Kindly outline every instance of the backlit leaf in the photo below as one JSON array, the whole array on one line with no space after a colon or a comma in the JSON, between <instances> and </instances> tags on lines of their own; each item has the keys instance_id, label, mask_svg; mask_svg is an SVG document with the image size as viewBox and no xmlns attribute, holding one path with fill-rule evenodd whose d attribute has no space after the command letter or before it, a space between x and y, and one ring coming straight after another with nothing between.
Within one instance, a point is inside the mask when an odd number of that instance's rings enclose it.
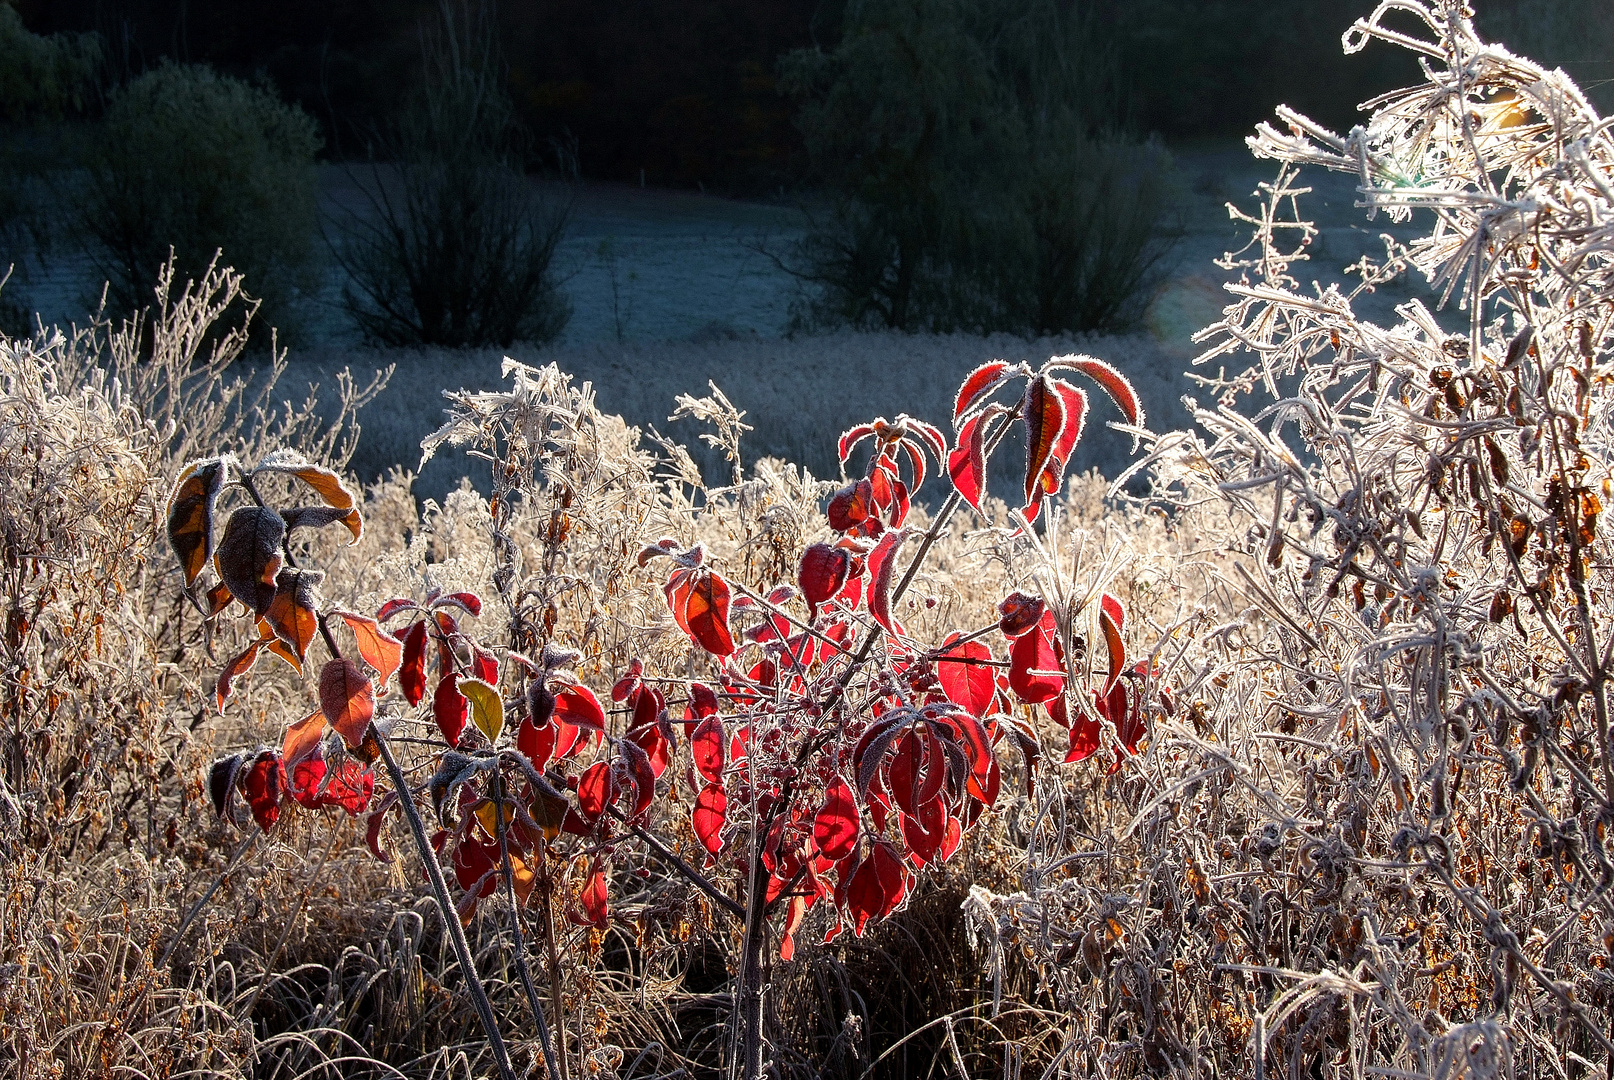
<instances>
[{"instance_id":1,"label":"backlit leaf","mask_svg":"<svg viewBox=\"0 0 1614 1080\"><path fill-rule=\"evenodd\" d=\"M602 761L594 764L584 771L578 782L577 792L579 812L590 825L596 822L605 812L606 808L614 802L616 795L616 785L610 763Z\"/></svg>"},{"instance_id":2,"label":"backlit leaf","mask_svg":"<svg viewBox=\"0 0 1614 1080\"><path fill-rule=\"evenodd\" d=\"M990 410L971 417L959 432L957 447L950 452L947 458L948 471L954 485L960 494L977 512L981 512L981 500L985 493L986 477L986 462L984 453L985 421L993 414Z\"/></svg>"},{"instance_id":3,"label":"backlit leaf","mask_svg":"<svg viewBox=\"0 0 1614 1080\"><path fill-rule=\"evenodd\" d=\"M859 442L875 433L875 427L871 424L862 424L854 427L843 433L838 440L838 448L839 460L844 464L848 458L853 447Z\"/></svg>"},{"instance_id":4,"label":"backlit leaf","mask_svg":"<svg viewBox=\"0 0 1614 1080\"><path fill-rule=\"evenodd\" d=\"M246 770L241 783L242 792L255 820L263 832L267 833L278 819L280 812L280 802L286 790L286 777L279 755L267 750L260 753L255 761Z\"/></svg>"},{"instance_id":5,"label":"backlit leaf","mask_svg":"<svg viewBox=\"0 0 1614 1080\"><path fill-rule=\"evenodd\" d=\"M384 687L401 665L403 647L402 643L381 629L377 620L349 612L339 611L335 613L353 630L361 659L377 672L377 682Z\"/></svg>"},{"instance_id":6,"label":"backlit leaf","mask_svg":"<svg viewBox=\"0 0 1614 1080\"><path fill-rule=\"evenodd\" d=\"M968 374L961 385L955 402L954 419L955 426L967 414L973 410L1003 382L1010 366L1006 361L994 360L976 368Z\"/></svg>"},{"instance_id":7,"label":"backlit leaf","mask_svg":"<svg viewBox=\"0 0 1614 1080\"><path fill-rule=\"evenodd\" d=\"M838 490L831 498L825 511L830 527L839 532L846 532L865 522L874 511L874 498L873 485L869 479L860 479Z\"/></svg>"},{"instance_id":8,"label":"backlit leaf","mask_svg":"<svg viewBox=\"0 0 1614 1080\"><path fill-rule=\"evenodd\" d=\"M709 783L721 783L725 761L725 736L721 720L716 715L706 717L696 728L690 739L690 748L694 766Z\"/></svg>"},{"instance_id":9,"label":"backlit leaf","mask_svg":"<svg viewBox=\"0 0 1614 1080\"><path fill-rule=\"evenodd\" d=\"M440 678L433 696L433 716L442 734L450 746L458 746L469 716L469 703L458 687L460 677L457 672L449 671Z\"/></svg>"},{"instance_id":10,"label":"backlit leaf","mask_svg":"<svg viewBox=\"0 0 1614 1080\"><path fill-rule=\"evenodd\" d=\"M338 658L328 662L321 671L319 689L321 707L326 719L342 737L349 748L358 747L363 740L374 712L374 689L370 679L350 659Z\"/></svg>"},{"instance_id":11,"label":"backlit leaf","mask_svg":"<svg viewBox=\"0 0 1614 1080\"><path fill-rule=\"evenodd\" d=\"M885 534L869 554L867 564L871 581L868 598L870 614L890 633L896 634L900 632L893 620L889 609L890 595L896 564L896 552L906 537L906 530L896 530Z\"/></svg>"},{"instance_id":12,"label":"backlit leaf","mask_svg":"<svg viewBox=\"0 0 1614 1080\"><path fill-rule=\"evenodd\" d=\"M602 731L605 726L605 713L602 705L592 690L579 683L567 683L561 685L556 692L554 716L559 721L596 732ZM558 755L566 751L557 750Z\"/></svg>"},{"instance_id":13,"label":"backlit leaf","mask_svg":"<svg viewBox=\"0 0 1614 1080\"><path fill-rule=\"evenodd\" d=\"M216 706L222 712L223 704L233 691L233 685L235 680L252 669L256 664L260 650L267 643L261 639L252 643L241 653L226 663L220 673L216 682L215 695Z\"/></svg>"},{"instance_id":14,"label":"backlit leaf","mask_svg":"<svg viewBox=\"0 0 1614 1080\"><path fill-rule=\"evenodd\" d=\"M825 799L814 820L813 835L818 851L823 857L837 862L851 854L856 846L859 828L859 814L853 791L843 778L836 774L826 787Z\"/></svg>"},{"instance_id":15,"label":"backlit leaf","mask_svg":"<svg viewBox=\"0 0 1614 1080\"><path fill-rule=\"evenodd\" d=\"M425 671L425 648L427 636L425 620L418 620L406 631L402 643L402 657L399 676L400 686L410 706L418 706L424 696L426 680Z\"/></svg>"},{"instance_id":16,"label":"backlit leaf","mask_svg":"<svg viewBox=\"0 0 1614 1080\"><path fill-rule=\"evenodd\" d=\"M275 592L263 619L279 641L284 643L295 656L294 667L300 671L310 644L318 631L319 619L315 611L315 588L326 576L320 571L282 568L277 575Z\"/></svg>"},{"instance_id":17,"label":"backlit leaf","mask_svg":"<svg viewBox=\"0 0 1614 1080\"><path fill-rule=\"evenodd\" d=\"M268 455L253 472L267 471L291 474L315 491L328 506L349 512L340 520L350 529L355 544L362 536L362 517L357 509L354 495L335 472L313 464L294 451L282 449Z\"/></svg>"},{"instance_id":18,"label":"backlit leaf","mask_svg":"<svg viewBox=\"0 0 1614 1080\"><path fill-rule=\"evenodd\" d=\"M327 726L327 722L322 710L315 710L301 720L289 727L284 738L281 754L287 768L294 768L299 762L313 754L319 746Z\"/></svg>"},{"instance_id":19,"label":"backlit leaf","mask_svg":"<svg viewBox=\"0 0 1614 1080\"><path fill-rule=\"evenodd\" d=\"M1126 651L1124 639L1125 611L1119 599L1106 593L1102 595L1099 617L1099 625L1106 644L1109 661L1108 675L1105 682L1103 693L1108 693L1126 668Z\"/></svg>"},{"instance_id":20,"label":"backlit leaf","mask_svg":"<svg viewBox=\"0 0 1614 1080\"><path fill-rule=\"evenodd\" d=\"M603 930L609 926L607 885L603 865L599 859L595 859L588 877L574 907L567 910L568 919L576 925L590 926Z\"/></svg>"},{"instance_id":21,"label":"backlit leaf","mask_svg":"<svg viewBox=\"0 0 1614 1080\"><path fill-rule=\"evenodd\" d=\"M1038 625L1044 613L1045 603L1041 598L1022 592L1017 591L1010 594L997 606L1001 616L999 630L1007 637L1014 638L1024 634Z\"/></svg>"},{"instance_id":22,"label":"backlit leaf","mask_svg":"<svg viewBox=\"0 0 1614 1080\"><path fill-rule=\"evenodd\" d=\"M726 824L727 797L724 788L718 783L707 783L698 794L692 814L692 825L697 837L708 852L714 855L720 852L723 846L722 831Z\"/></svg>"},{"instance_id":23,"label":"backlit leaf","mask_svg":"<svg viewBox=\"0 0 1614 1080\"><path fill-rule=\"evenodd\" d=\"M961 636L955 632L943 642L942 653L936 664L938 678L944 695L957 706L978 717L990 713L995 693L995 669L984 662L993 660L988 646L976 641L954 644Z\"/></svg>"},{"instance_id":24,"label":"backlit leaf","mask_svg":"<svg viewBox=\"0 0 1614 1080\"><path fill-rule=\"evenodd\" d=\"M458 690L470 704L472 722L491 744L495 744L503 730L505 721L504 703L496 687L480 679L469 678L458 681Z\"/></svg>"},{"instance_id":25,"label":"backlit leaf","mask_svg":"<svg viewBox=\"0 0 1614 1080\"><path fill-rule=\"evenodd\" d=\"M1010 648L1009 684L1014 693L1025 703L1038 703L1046 701L1063 691L1064 676L1054 642L1055 625L1052 612L1044 610L1037 626L1032 630L1014 639Z\"/></svg>"},{"instance_id":26,"label":"backlit leaf","mask_svg":"<svg viewBox=\"0 0 1614 1080\"><path fill-rule=\"evenodd\" d=\"M1146 417L1137 393L1125 376L1107 362L1085 355L1073 354L1054 358L1049 363L1049 368L1070 368L1086 374L1101 386L1125 415L1129 424L1135 427L1144 427Z\"/></svg>"},{"instance_id":27,"label":"backlit leaf","mask_svg":"<svg viewBox=\"0 0 1614 1080\"><path fill-rule=\"evenodd\" d=\"M1056 392L1048 376L1040 376L1029 381L1023 403L1023 413L1027 430L1027 456L1024 491L1028 510L1035 505L1043 471L1055 449L1065 423L1065 408L1061 396Z\"/></svg>"},{"instance_id":28,"label":"backlit leaf","mask_svg":"<svg viewBox=\"0 0 1614 1080\"><path fill-rule=\"evenodd\" d=\"M696 642L708 652L720 657L730 656L736 649L729 627L730 588L725 580L716 573L707 572L697 576L690 593L685 611L689 632Z\"/></svg>"}]
</instances>

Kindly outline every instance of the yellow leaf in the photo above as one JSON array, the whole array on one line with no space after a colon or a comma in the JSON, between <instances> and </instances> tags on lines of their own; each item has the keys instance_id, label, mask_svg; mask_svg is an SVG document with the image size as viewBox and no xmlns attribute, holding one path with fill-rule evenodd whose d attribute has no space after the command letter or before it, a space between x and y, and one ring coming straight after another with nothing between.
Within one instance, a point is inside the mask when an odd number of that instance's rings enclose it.
<instances>
[{"instance_id":1,"label":"yellow leaf","mask_svg":"<svg viewBox=\"0 0 1614 1080\"><path fill-rule=\"evenodd\" d=\"M496 743L505 723L503 702L496 688L479 679L462 679L458 684L458 689L470 704L473 724L488 738L490 743Z\"/></svg>"}]
</instances>

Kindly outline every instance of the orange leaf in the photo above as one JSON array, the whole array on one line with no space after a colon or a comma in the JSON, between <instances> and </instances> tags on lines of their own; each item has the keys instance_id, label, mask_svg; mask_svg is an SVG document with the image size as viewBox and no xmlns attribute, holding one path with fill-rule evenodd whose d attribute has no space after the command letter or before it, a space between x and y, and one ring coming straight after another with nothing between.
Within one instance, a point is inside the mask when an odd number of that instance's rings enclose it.
<instances>
[{"instance_id":1,"label":"orange leaf","mask_svg":"<svg viewBox=\"0 0 1614 1080\"><path fill-rule=\"evenodd\" d=\"M249 671L255 666L260 650L266 642L261 639L248 646L246 650L226 663L219 676L216 685L216 706L222 712L224 701L231 695L234 680Z\"/></svg>"},{"instance_id":2,"label":"orange leaf","mask_svg":"<svg viewBox=\"0 0 1614 1080\"><path fill-rule=\"evenodd\" d=\"M213 541L213 516L226 472L226 462L221 457L196 461L187 465L181 473L167 504L167 534L172 548L181 565L187 590L193 585L211 554Z\"/></svg>"},{"instance_id":3,"label":"orange leaf","mask_svg":"<svg viewBox=\"0 0 1614 1080\"><path fill-rule=\"evenodd\" d=\"M1062 397L1055 390L1050 379L1044 375L1029 382L1024 401L1024 416L1027 427L1027 459L1025 479L1025 496L1028 510L1036 505L1042 473L1054 451L1065 423L1065 409Z\"/></svg>"},{"instance_id":4,"label":"orange leaf","mask_svg":"<svg viewBox=\"0 0 1614 1080\"><path fill-rule=\"evenodd\" d=\"M319 621L314 609L313 587L325 576L321 572L288 569L279 570L276 580L276 590L263 618L276 637L295 653L294 667L300 672L308 647L318 630Z\"/></svg>"},{"instance_id":5,"label":"orange leaf","mask_svg":"<svg viewBox=\"0 0 1614 1080\"><path fill-rule=\"evenodd\" d=\"M685 621L691 637L707 651L720 657L732 655L736 649L728 626L730 588L721 576L709 572L699 576L690 591L685 609Z\"/></svg>"},{"instance_id":6,"label":"orange leaf","mask_svg":"<svg viewBox=\"0 0 1614 1080\"><path fill-rule=\"evenodd\" d=\"M291 769L315 751L326 729L327 721L322 711L316 710L288 728L284 740L281 754L286 768Z\"/></svg>"},{"instance_id":7,"label":"orange leaf","mask_svg":"<svg viewBox=\"0 0 1614 1080\"><path fill-rule=\"evenodd\" d=\"M377 680L384 687L401 664L403 648L402 642L383 631L376 620L350 612L338 611L337 615L343 619L354 633L359 651L363 660L377 672Z\"/></svg>"}]
</instances>

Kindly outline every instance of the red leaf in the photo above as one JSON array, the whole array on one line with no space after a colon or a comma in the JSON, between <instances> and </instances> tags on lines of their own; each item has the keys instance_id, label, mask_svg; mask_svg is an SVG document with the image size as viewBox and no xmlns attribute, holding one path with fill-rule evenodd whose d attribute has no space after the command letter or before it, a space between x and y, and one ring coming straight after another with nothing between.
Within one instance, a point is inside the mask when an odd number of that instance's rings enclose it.
<instances>
[{"instance_id":1,"label":"red leaf","mask_svg":"<svg viewBox=\"0 0 1614 1080\"><path fill-rule=\"evenodd\" d=\"M995 693L995 669L984 663L968 663L960 661L989 661L993 659L990 649L976 640L955 645L960 636L956 631L943 642L942 653L936 664L938 680L947 699L978 718L990 713Z\"/></svg>"},{"instance_id":2,"label":"red leaf","mask_svg":"<svg viewBox=\"0 0 1614 1080\"><path fill-rule=\"evenodd\" d=\"M664 588L664 593L676 623L686 634L690 634L687 616L687 606L693 587L694 571L686 566L672 571Z\"/></svg>"},{"instance_id":3,"label":"red leaf","mask_svg":"<svg viewBox=\"0 0 1614 1080\"><path fill-rule=\"evenodd\" d=\"M558 731L557 725L551 722L545 723L541 727L534 724L532 718L528 716L523 718L517 732L516 745L519 752L526 757L535 770L542 772L552 757L555 748Z\"/></svg>"},{"instance_id":4,"label":"red leaf","mask_svg":"<svg viewBox=\"0 0 1614 1080\"><path fill-rule=\"evenodd\" d=\"M326 776L327 766L322 757L309 757L294 764L290 770L289 783L289 791L298 803L309 809L317 809L323 804L318 791Z\"/></svg>"},{"instance_id":5,"label":"red leaf","mask_svg":"<svg viewBox=\"0 0 1614 1080\"><path fill-rule=\"evenodd\" d=\"M640 658L634 657L630 662L629 671L613 684L611 695L613 701L618 702L624 701L642 685L643 663Z\"/></svg>"},{"instance_id":6,"label":"red leaf","mask_svg":"<svg viewBox=\"0 0 1614 1080\"><path fill-rule=\"evenodd\" d=\"M658 689L646 686L639 689L632 697L632 719L629 725L630 731L656 723L665 706L665 698Z\"/></svg>"},{"instance_id":7,"label":"red leaf","mask_svg":"<svg viewBox=\"0 0 1614 1080\"><path fill-rule=\"evenodd\" d=\"M402 658L400 672L400 686L410 706L418 706L425 694L425 659L426 625L425 620L419 620L412 625L404 635L402 646Z\"/></svg>"},{"instance_id":8,"label":"red leaf","mask_svg":"<svg viewBox=\"0 0 1614 1080\"><path fill-rule=\"evenodd\" d=\"M493 872L499 856L498 844L489 844L470 839L468 835L457 844L452 862L457 880L462 890L468 892L475 888L479 897L490 895L498 885L497 876Z\"/></svg>"},{"instance_id":9,"label":"red leaf","mask_svg":"<svg viewBox=\"0 0 1614 1080\"><path fill-rule=\"evenodd\" d=\"M376 614L376 622L385 622L401 611L419 606L411 598L394 598L383 604Z\"/></svg>"},{"instance_id":10,"label":"red leaf","mask_svg":"<svg viewBox=\"0 0 1614 1080\"><path fill-rule=\"evenodd\" d=\"M795 934L802 922L808 905L805 897L798 895L791 898L782 932L780 956L782 961L788 962L793 959L795 951Z\"/></svg>"},{"instance_id":11,"label":"red leaf","mask_svg":"<svg viewBox=\"0 0 1614 1080\"><path fill-rule=\"evenodd\" d=\"M706 784L697 796L692 816L692 824L697 837L709 853L716 855L723 847L721 833L726 824L727 796L720 783Z\"/></svg>"},{"instance_id":12,"label":"red leaf","mask_svg":"<svg viewBox=\"0 0 1614 1080\"><path fill-rule=\"evenodd\" d=\"M874 495L872 483L867 478L851 483L837 491L831 498L827 507L826 514L830 527L838 532L846 532L861 524L869 518L874 509Z\"/></svg>"},{"instance_id":13,"label":"red leaf","mask_svg":"<svg viewBox=\"0 0 1614 1080\"><path fill-rule=\"evenodd\" d=\"M653 778L659 778L669 763L673 748L664 724L654 723L637 728L628 733L627 739L642 749L648 759Z\"/></svg>"},{"instance_id":14,"label":"red leaf","mask_svg":"<svg viewBox=\"0 0 1614 1080\"><path fill-rule=\"evenodd\" d=\"M691 755L696 768L709 783L717 784L721 783L725 759L725 739L721 720L714 715L706 718L696 727L690 741Z\"/></svg>"},{"instance_id":15,"label":"red leaf","mask_svg":"<svg viewBox=\"0 0 1614 1080\"><path fill-rule=\"evenodd\" d=\"M890 757L887 775L887 785L897 806L903 811L910 814L915 812L918 781L923 767L923 744L916 729L909 728L900 738Z\"/></svg>"},{"instance_id":16,"label":"red leaf","mask_svg":"<svg viewBox=\"0 0 1614 1080\"><path fill-rule=\"evenodd\" d=\"M596 858L592 864L590 876L578 896L576 907L567 910L568 920L579 926L591 926L603 930L609 926L607 885L602 863Z\"/></svg>"},{"instance_id":17,"label":"red leaf","mask_svg":"<svg viewBox=\"0 0 1614 1080\"><path fill-rule=\"evenodd\" d=\"M1009 683L1012 690L1025 703L1037 703L1046 701L1063 691L1064 676L1054 643L1055 626L1052 612L1045 610L1035 629L1014 639L1010 649Z\"/></svg>"},{"instance_id":18,"label":"red leaf","mask_svg":"<svg viewBox=\"0 0 1614 1080\"><path fill-rule=\"evenodd\" d=\"M884 535L868 557L868 566L871 582L869 597L869 613L889 632L895 635L900 632L893 622L889 609L890 592L895 568L895 552L906 537L906 531L898 530Z\"/></svg>"},{"instance_id":19,"label":"red leaf","mask_svg":"<svg viewBox=\"0 0 1614 1080\"><path fill-rule=\"evenodd\" d=\"M1068 764L1080 762L1095 753L1099 749L1101 738L1101 725L1097 719L1083 712L1079 712L1069 728L1069 750L1064 761Z\"/></svg>"},{"instance_id":20,"label":"red leaf","mask_svg":"<svg viewBox=\"0 0 1614 1080\"><path fill-rule=\"evenodd\" d=\"M349 760L331 774L321 800L322 804L339 806L351 816L356 816L364 811L370 800L374 786L374 775L372 770L353 760Z\"/></svg>"},{"instance_id":21,"label":"red leaf","mask_svg":"<svg viewBox=\"0 0 1614 1080\"><path fill-rule=\"evenodd\" d=\"M946 441L939 429L929 423L908 417L904 414L903 419L907 428L918 435L921 442L940 462L944 456L947 448ZM921 465L915 467L920 470L916 473L915 491L920 485L923 473Z\"/></svg>"},{"instance_id":22,"label":"red leaf","mask_svg":"<svg viewBox=\"0 0 1614 1080\"><path fill-rule=\"evenodd\" d=\"M968 374L961 385L955 402L954 425L966 414L971 411L994 390L1001 384L1010 365L1006 361L994 360L976 368Z\"/></svg>"},{"instance_id":23,"label":"red leaf","mask_svg":"<svg viewBox=\"0 0 1614 1080\"><path fill-rule=\"evenodd\" d=\"M618 749L625 763L629 780L633 787L635 795L635 804L629 818L630 822L641 822L654 802L656 775L648 756L638 743L625 739L618 743Z\"/></svg>"},{"instance_id":24,"label":"red leaf","mask_svg":"<svg viewBox=\"0 0 1614 1080\"><path fill-rule=\"evenodd\" d=\"M983 775L972 773L966 777L966 790L986 807L994 806L1000 793L1001 781L1001 771L995 756L988 755L987 760L987 767Z\"/></svg>"},{"instance_id":25,"label":"red leaf","mask_svg":"<svg viewBox=\"0 0 1614 1080\"><path fill-rule=\"evenodd\" d=\"M686 616L689 632L696 642L709 653L721 657L732 655L735 647L728 625L730 590L726 581L718 574L707 572L698 578L688 598Z\"/></svg>"},{"instance_id":26,"label":"red leaf","mask_svg":"<svg viewBox=\"0 0 1614 1080\"><path fill-rule=\"evenodd\" d=\"M900 829L903 839L915 861L920 867L937 860L945 836L948 817L942 798L936 796L918 805L916 814L904 813L901 818Z\"/></svg>"},{"instance_id":27,"label":"red leaf","mask_svg":"<svg viewBox=\"0 0 1614 1080\"><path fill-rule=\"evenodd\" d=\"M400 667L403 645L395 638L381 630L377 620L347 612L337 612L354 633L361 658L377 672L378 682L384 687L393 674Z\"/></svg>"},{"instance_id":28,"label":"red leaf","mask_svg":"<svg viewBox=\"0 0 1614 1080\"><path fill-rule=\"evenodd\" d=\"M853 931L860 936L870 919L886 916L900 904L906 893L906 878L900 858L885 840L875 843L869 855L860 862L847 886L846 902L854 922Z\"/></svg>"},{"instance_id":29,"label":"red leaf","mask_svg":"<svg viewBox=\"0 0 1614 1080\"><path fill-rule=\"evenodd\" d=\"M600 761L590 766L579 779L577 790L579 812L590 825L597 822L608 806L615 801L616 785L609 762Z\"/></svg>"},{"instance_id":30,"label":"red leaf","mask_svg":"<svg viewBox=\"0 0 1614 1080\"><path fill-rule=\"evenodd\" d=\"M1064 406L1064 421L1055 445L1039 477L1037 490L1030 498L1039 499L1044 495L1057 495L1069 458L1083 430L1088 406L1086 393L1062 380L1054 379L1052 383ZM1028 517L1035 518L1034 507L1027 507Z\"/></svg>"},{"instance_id":31,"label":"red leaf","mask_svg":"<svg viewBox=\"0 0 1614 1080\"><path fill-rule=\"evenodd\" d=\"M602 705L592 690L579 683L564 683L555 695L554 718L564 723L598 732L605 728L605 713ZM557 749L557 756L564 756L565 751Z\"/></svg>"},{"instance_id":32,"label":"red leaf","mask_svg":"<svg viewBox=\"0 0 1614 1080\"><path fill-rule=\"evenodd\" d=\"M1046 606L1042 599L1016 590L997 605L1001 618L999 628L1004 635L1011 638L1016 638L1037 626L1042 618Z\"/></svg>"},{"instance_id":33,"label":"red leaf","mask_svg":"<svg viewBox=\"0 0 1614 1080\"><path fill-rule=\"evenodd\" d=\"M689 687L689 700L684 709L685 733L689 734L694 722L717 714L719 704L715 691L704 683L692 682Z\"/></svg>"},{"instance_id":34,"label":"red leaf","mask_svg":"<svg viewBox=\"0 0 1614 1080\"><path fill-rule=\"evenodd\" d=\"M980 513L986 482L986 462L984 452L984 422L991 413L983 412L967 421L959 434L957 447L950 452L947 458L948 470L955 487L963 498Z\"/></svg>"},{"instance_id":35,"label":"red leaf","mask_svg":"<svg viewBox=\"0 0 1614 1080\"><path fill-rule=\"evenodd\" d=\"M450 671L439 680L433 698L433 712L434 718L449 745L457 747L468 719L469 709L467 700L458 688L459 673Z\"/></svg>"},{"instance_id":36,"label":"red leaf","mask_svg":"<svg viewBox=\"0 0 1614 1080\"><path fill-rule=\"evenodd\" d=\"M499 681L499 662L493 654L473 645L472 652L472 677L488 684L497 688Z\"/></svg>"},{"instance_id":37,"label":"red leaf","mask_svg":"<svg viewBox=\"0 0 1614 1080\"><path fill-rule=\"evenodd\" d=\"M1023 412L1027 428L1027 458L1025 478L1025 500L1029 508L1034 504L1042 473L1052 455L1065 424L1065 408L1061 396L1053 390L1052 381L1046 376L1040 376L1031 380L1027 388L1023 405Z\"/></svg>"},{"instance_id":38,"label":"red leaf","mask_svg":"<svg viewBox=\"0 0 1614 1080\"><path fill-rule=\"evenodd\" d=\"M1101 598L1099 625L1105 640L1109 658L1109 670L1102 692L1108 694L1126 668L1126 649L1123 635L1125 626L1125 610L1118 599L1106 593Z\"/></svg>"},{"instance_id":39,"label":"red leaf","mask_svg":"<svg viewBox=\"0 0 1614 1080\"><path fill-rule=\"evenodd\" d=\"M479 596L470 592L457 592L440 597L434 604L439 605L450 604L461 608L474 617L480 615L482 608L482 602Z\"/></svg>"},{"instance_id":40,"label":"red leaf","mask_svg":"<svg viewBox=\"0 0 1614 1080\"><path fill-rule=\"evenodd\" d=\"M1132 426L1141 428L1145 423L1145 414L1135 390L1125 376L1107 362L1088 356L1072 354L1051 359L1048 368L1070 368L1088 375L1102 387L1120 409Z\"/></svg>"},{"instance_id":41,"label":"red leaf","mask_svg":"<svg viewBox=\"0 0 1614 1080\"><path fill-rule=\"evenodd\" d=\"M359 746L363 741L374 712L374 689L371 681L350 659L338 658L330 661L322 669L319 684L320 704L326 718L342 737L350 749Z\"/></svg>"},{"instance_id":42,"label":"red leaf","mask_svg":"<svg viewBox=\"0 0 1614 1080\"><path fill-rule=\"evenodd\" d=\"M862 424L854 427L843 433L838 440L838 453L841 463L845 463L853 447L864 439L875 433L875 427L871 424Z\"/></svg>"},{"instance_id":43,"label":"red leaf","mask_svg":"<svg viewBox=\"0 0 1614 1080\"><path fill-rule=\"evenodd\" d=\"M837 862L851 854L856 846L859 824L859 815L853 791L844 779L837 775L830 782L825 791L825 800L814 820L813 837L819 852L824 857Z\"/></svg>"},{"instance_id":44,"label":"red leaf","mask_svg":"<svg viewBox=\"0 0 1614 1080\"><path fill-rule=\"evenodd\" d=\"M851 554L847 550L824 543L818 543L808 547L803 553L798 570L798 585L813 617L816 616L818 606L832 599L845 585L851 566Z\"/></svg>"},{"instance_id":45,"label":"red leaf","mask_svg":"<svg viewBox=\"0 0 1614 1080\"><path fill-rule=\"evenodd\" d=\"M272 751L263 751L245 773L242 783L242 793L247 801L255 821L266 834L278 819L280 801L286 789L286 778L281 759Z\"/></svg>"}]
</instances>

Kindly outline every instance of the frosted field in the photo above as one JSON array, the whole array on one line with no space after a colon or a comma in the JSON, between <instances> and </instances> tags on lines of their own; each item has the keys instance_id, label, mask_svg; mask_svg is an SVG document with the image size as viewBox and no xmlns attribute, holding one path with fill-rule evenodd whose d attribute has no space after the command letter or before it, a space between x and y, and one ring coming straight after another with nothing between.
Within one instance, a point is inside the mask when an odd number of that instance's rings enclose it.
<instances>
[{"instance_id":1,"label":"frosted field","mask_svg":"<svg viewBox=\"0 0 1614 1080\"><path fill-rule=\"evenodd\" d=\"M547 193L573 200L569 228L556 257L573 313L563 339L544 349L516 346L508 352L529 363L553 362L596 387L603 408L693 444L695 427L666 425L677 392L705 393L708 379L715 380L756 425L749 451L802 461L819 476L834 474L833 439L840 430L862 419L904 411L945 423L953 390L969 368L994 357L1039 361L1056 352L1087 351L1116 363L1137 382L1156 429L1187 422L1179 399L1196 388L1184 375L1194 351L1188 339L1196 329L1218 319L1230 274L1212 261L1247 238L1247 227L1229 220L1226 201L1254 209L1253 191L1275 171L1237 145L1176 152L1182 201L1175 218L1180 231L1143 329L1128 335L1034 342L1014 338L850 333L784 338L800 285L757 248L785 254L804 226L803 211L787 202L748 202L689 192L589 183ZM335 371L350 365L357 373L396 363L392 386L361 417L366 431L354 467L368 480L395 466L417 467L419 438L437 425L443 388L491 388L499 383L501 351L377 350L365 349L339 306L341 281L333 275L306 319L304 339L318 343L293 349L286 392L298 395L310 381L330 385ZM1327 282L1364 253L1382 254L1381 232L1410 233L1354 209L1354 177L1321 175L1306 178L1316 191L1302 204L1321 230L1297 276ZM27 295L48 322L80 318L91 292L82 259L63 258L28 284ZM1130 441L1096 427L1078 450L1077 465L1115 475L1130 459ZM321 184L327 211L363 206L352 176L341 166L322 166ZM475 464L449 458L431 464L416 490L436 497ZM1360 305L1371 317L1386 321L1395 305L1424 292L1414 283L1398 283ZM999 492L1014 480L1006 473L995 479ZM1095 419L1113 419L1106 403Z\"/></svg>"}]
</instances>

